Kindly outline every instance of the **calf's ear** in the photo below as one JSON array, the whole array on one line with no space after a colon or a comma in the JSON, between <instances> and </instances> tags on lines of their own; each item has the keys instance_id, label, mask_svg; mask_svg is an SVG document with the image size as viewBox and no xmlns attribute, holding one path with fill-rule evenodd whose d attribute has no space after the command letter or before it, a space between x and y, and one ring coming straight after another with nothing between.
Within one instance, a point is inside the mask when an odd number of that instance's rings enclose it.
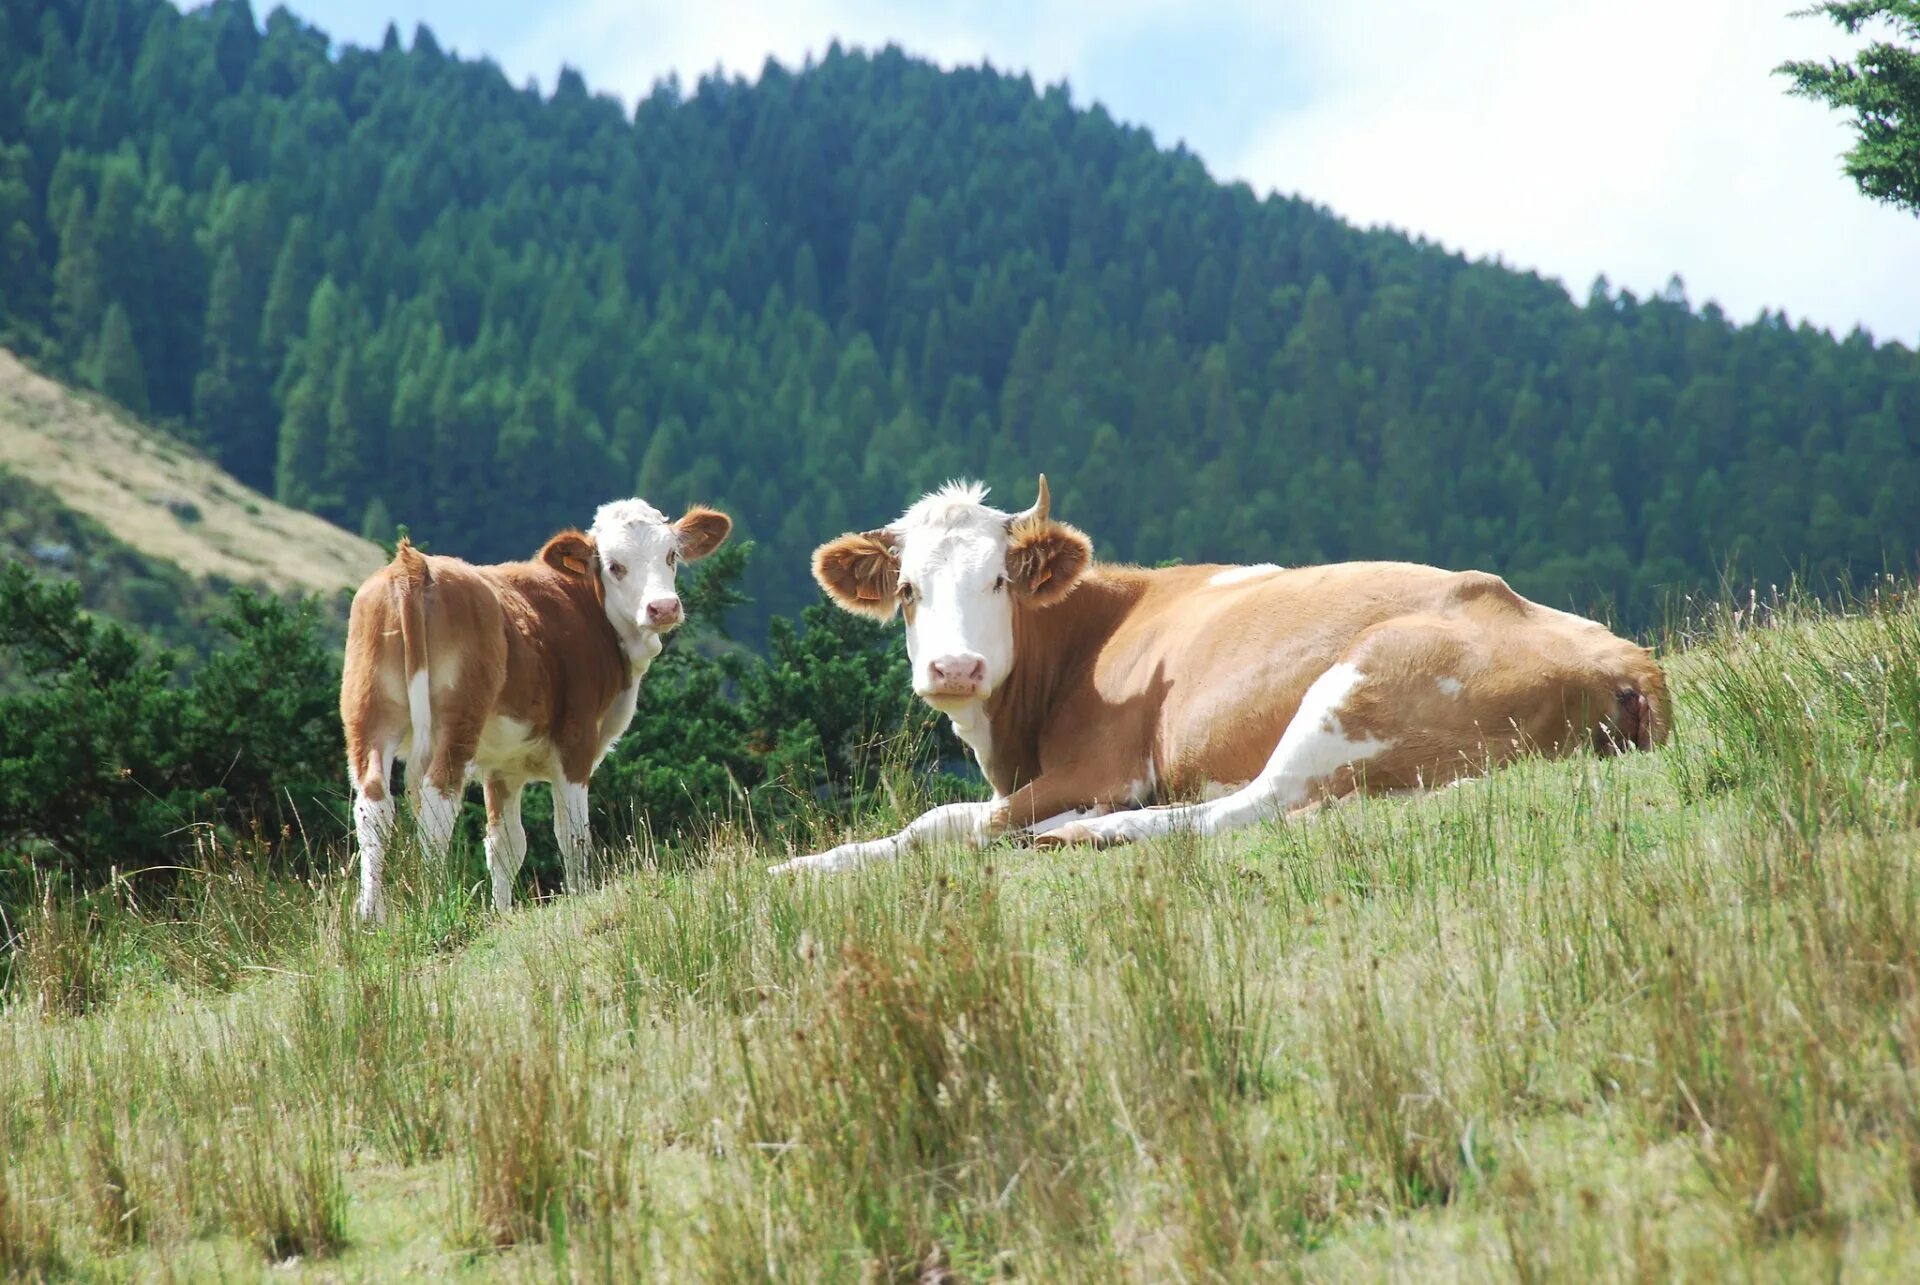
<instances>
[{"instance_id":1,"label":"calf's ear","mask_svg":"<svg viewBox=\"0 0 1920 1285\"><path fill-rule=\"evenodd\" d=\"M702 505L694 505L673 525L679 534L681 559L686 562L697 561L714 552L729 536L732 524L730 519L726 514Z\"/></svg>"},{"instance_id":2,"label":"calf's ear","mask_svg":"<svg viewBox=\"0 0 1920 1285\"><path fill-rule=\"evenodd\" d=\"M1010 529L1007 559L1007 576L1017 593L1034 606L1043 607L1053 605L1069 594L1092 559L1092 543L1086 535L1072 526L1045 518L1023 520Z\"/></svg>"},{"instance_id":3,"label":"calf's ear","mask_svg":"<svg viewBox=\"0 0 1920 1285\"><path fill-rule=\"evenodd\" d=\"M539 554L539 560L562 574L579 577L592 577L598 583L596 562L598 550L591 537L577 530L568 530L555 535L546 542Z\"/></svg>"},{"instance_id":4,"label":"calf's ear","mask_svg":"<svg viewBox=\"0 0 1920 1285\"><path fill-rule=\"evenodd\" d=\"M815 549L811 566L816 580L835 603L847 611L885 621L891 619L898 606L898 566L895 536L886 529L846 534Z\"/></svg>"}]
</instances>

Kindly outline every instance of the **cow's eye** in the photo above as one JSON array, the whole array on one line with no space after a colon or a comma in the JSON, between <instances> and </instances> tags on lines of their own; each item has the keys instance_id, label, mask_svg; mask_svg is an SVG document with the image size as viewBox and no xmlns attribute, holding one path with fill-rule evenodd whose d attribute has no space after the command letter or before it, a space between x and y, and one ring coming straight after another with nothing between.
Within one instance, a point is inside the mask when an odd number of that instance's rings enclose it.
<instances>
[{"instance_id":1,"label":"cow's eye","mask_svg":"<svg viewBox=\"0 0 1920 1285\"><path fill-rule=\"evenodd\" d=\"M609 570L616 580L623 580L628 572L625 565L619 562L611 562L607 565Z\"/></svg>"},{"instance_id":2,"label":"cow's eye","mask_svg":"<svg viewBox=\"0 0 1920 1285\"><path fill-rule=\"evenodd\" d=\"M915 589L913 585L902 581L898 587L899 596L902 604L914 602L915 597Z\"/></svg>"},{"instance_id":3,"label":"cow's eye","mask_svg":"<svg viewBox=\"0 0 1920 1285\"><path fill-rule=\"evenodd\" d=\"M679 554L675 551L669 551L666 556L666 564L671 568L677 566L679 559Z\"/></svg>"},{"instance_id":4,"label":"cow's eye","mask_svg":"<svg viewBox=\"0 0 1920 1285\"><path fill-rule=\"evenodd\" d=\"M1006 576L1003 574L997 577L993 585L993 592L997 593L1002 591L1006 588L1008 581Z\"/></svg>"}]
</instances>

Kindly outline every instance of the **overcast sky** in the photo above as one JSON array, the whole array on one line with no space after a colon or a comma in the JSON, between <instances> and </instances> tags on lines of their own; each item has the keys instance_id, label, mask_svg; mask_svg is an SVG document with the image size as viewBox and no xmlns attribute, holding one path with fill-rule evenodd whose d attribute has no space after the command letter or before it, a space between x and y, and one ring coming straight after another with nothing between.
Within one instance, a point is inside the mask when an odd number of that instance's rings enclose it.
<instances>
[{"instance_id":1,"label":"overcast sky","mask_svg":"<svg viewBox=\"0 0 1920 1285\"><path fill-rule=\"evenodd\" d=\"M946 4L868 0L556 0L536 5L485 0L296 0L288 6L342 41L376 43L391 19L407 39L423 20L447 48L493 57L515 81L551 86L562 63L579 68L591 87L632 101L671 72L688 85L715 68L755 77L769 54L793 66L834 39L870 48L889 42L948 66L981 61L1071 85L1076 103L1101 102L1118 118L1148 127L1164 146L1183 140L1220 177L1311 199L1360 224L1385 224L1558 278L1581 300L1596 274L1646 296L1678 272L1696 306L1712 299L1742 322L1771 307L1841 332L1862 324L1878 337L1920 346L1920 219L1867 200L1839 171L1848 136L1843 119L1815 103L1787 97L1771 69L1784 58L1845 53L1845 38L1823 21L1788 16L1808 0L1159 0L964 0Z\"/></svg>"}]
</instances>

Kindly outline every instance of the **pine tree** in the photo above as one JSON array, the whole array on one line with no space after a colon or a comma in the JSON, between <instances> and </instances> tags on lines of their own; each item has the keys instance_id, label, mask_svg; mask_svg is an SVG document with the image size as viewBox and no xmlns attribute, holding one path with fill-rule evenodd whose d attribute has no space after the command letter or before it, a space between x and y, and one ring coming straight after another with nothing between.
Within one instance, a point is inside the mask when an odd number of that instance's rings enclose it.
<instances>
[{"instance_id":1,"label":"pine tree","mask_svg":"<svg viewBox=\"0 0 1920 1285\"><path fill-rule=\"evenodd\" d=\"M237 251L231 245L220 255L211 281L203 337L206 353L194 385L193 419L224 466L243 480L258 487L271 483L271 442L264 374L257 350L258 322L249 312L246 282Z\"/></svg>"},{"instance_id":2,"label":"pine tree","mask_svg":"<svg viewBox=\"0 0 1920 1285\"><path fill-rule=\"evenodd\" d=\"M101 392L137 415L145 415L148 409L148 388L145 372L126 310L117 301L108 308L96 350L94 384Z\"/></svg>"},{"instance_id":3,"label":"pine tree","mask_svg":"<svg viewBox=\"0 0 1920 1285\"><path fill-rule=\"evenodd\" d=\"M60 241L59 259L55 268L52 307L55 334L67 359L77 367L92 365L92 346L99 333L107 303L84 196L76 192L67 205Z\"/></svg>"},{"instance_id":4,"label":"pine tree","mask_svg":"<svg viewBox=\"0 0 1920 1285\"><path fill-rule=\"evenodd\" d=\"M1854 113L1856 142L1846 155L1845 170L1865 194L1920 214L1920 0L1826 0L1804 12L1808 15L1824 15L1852 37L1879 23L1891 29L1892 38L1873 41L1851 62L1788 61L1775 69L1793 80L1793 93L1825 102L1832 109Z\"/></svg>"}]
</instances>

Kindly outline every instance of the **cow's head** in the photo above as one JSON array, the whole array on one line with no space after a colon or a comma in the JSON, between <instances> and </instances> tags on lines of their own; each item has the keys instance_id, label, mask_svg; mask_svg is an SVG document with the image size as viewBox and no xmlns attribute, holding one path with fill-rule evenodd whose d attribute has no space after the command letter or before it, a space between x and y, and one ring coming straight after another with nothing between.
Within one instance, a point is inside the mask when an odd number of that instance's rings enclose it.
<instances>
[{"instance_id":1,"label":"cow's head","mask_svg":"<svg viewBox=\"0 0 1920 1285\"><path fill-rule=\"evenodd\" d=\"M1069 595L1092 558L1092 545L1084 533L1049 518L1049 494L1042 474L1034 507L1013 515L985 505L986 487L972 483L952 483L915 503L898 521L878 530L844 535L814 551L814 577L836 603L848 611L885 620L904 613L915 692L929 703L949 713L991 695L1012 668L1016 609L1048 607Z\"/></svg>"},{"instance_id":2,"label":"cow's head","mask_svg":"<svg viewBox=\"0 0 1920 1285\"><path fill-rule=\"evenodd\" d=\"M724 513L694 505L677 522L669 522L661 512L641 499L627 499L600 506L589 533L566 532L552 538L542 550L541 560L564 574L588 579L620 636L634 646L650 635L657 639L681 623L684 614L675 586L677 566L708 556L728 538L732 523Z\"/></svg>"}]
</instances>

